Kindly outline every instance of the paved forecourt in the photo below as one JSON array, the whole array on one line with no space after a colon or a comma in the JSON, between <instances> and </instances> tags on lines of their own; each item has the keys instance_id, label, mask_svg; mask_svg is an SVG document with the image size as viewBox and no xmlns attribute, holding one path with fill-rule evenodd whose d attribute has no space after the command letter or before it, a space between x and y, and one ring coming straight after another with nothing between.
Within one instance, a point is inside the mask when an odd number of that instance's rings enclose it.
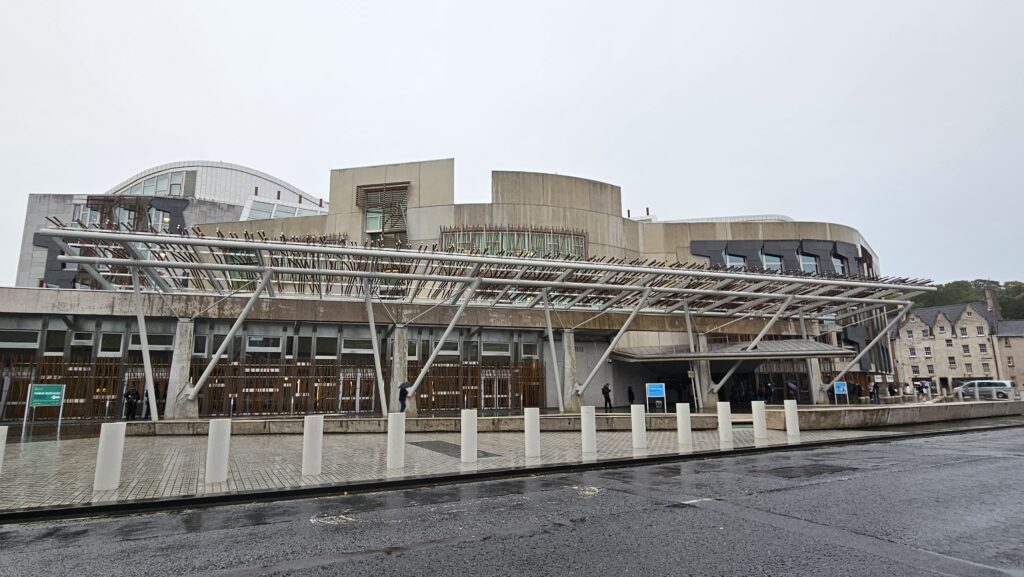
<instances>
[{"instance_id":1,"label":"paved forecourt","mask_svg":"<svg viewBox=\"0 0 1024 577\"><path fill-rule=\"evenodd\" d=\"M379 434L324 435L323 440L323 467L320 475L302 476L302 435L238 435L231 438L228 482L205 484L206 436L148 437L126 437L119 490L93 492L98 438L8 444L0 479L0 510L167 498L241 491L275 490L323 484L339 484L518 467L579 462L583 460L580 433L542 433L540 458L525 458L523 433L480 433L478 439L478 461L473 464L461 463L459 433L411 433L407 435L405 468L396 471L386 467L387 436ZM648 450L633 450L631 432L598 432L596 460L680 453L676 431L648 431ZM808 442L888 436L895 432L872 430L846 430L838 431L809 431L801 434L801 441ZM714 451L719 449L718 430L693 431L693 451ZM755 447L753 429L735 428L733 448ZM768 431L768 440L756 446L786 445L788 441L784 431Z\"/></svg>"}]
</instances>

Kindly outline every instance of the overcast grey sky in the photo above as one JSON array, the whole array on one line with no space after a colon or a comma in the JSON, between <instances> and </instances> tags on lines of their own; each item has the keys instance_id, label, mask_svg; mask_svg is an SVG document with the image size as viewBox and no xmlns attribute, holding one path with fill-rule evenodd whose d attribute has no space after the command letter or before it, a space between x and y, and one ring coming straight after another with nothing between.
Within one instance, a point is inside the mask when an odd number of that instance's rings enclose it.
<instances>
[{"instance_id":1,"label":"overcast grey sky","mask_svg":"<svg viewBox=\"0 0 1024 577\"><path fill-rule=\"evenodd\" d=\"M530 2L190 2L5 0L0 6L0 187L7 210L0 211L0 285L13 284L28 192L102 193L133 173L164 162L195 159L233 161L271 174L325 197L331 168L455 156L457 202L487 201L491 169L536 170L588 177L621 185L625 207L670 218L769 213L848 224L860 230L880 255L884 273L947 280L962 278L1022 279L1024 160L1024 1L970 1Z\"/></svg>"}]
</instances>

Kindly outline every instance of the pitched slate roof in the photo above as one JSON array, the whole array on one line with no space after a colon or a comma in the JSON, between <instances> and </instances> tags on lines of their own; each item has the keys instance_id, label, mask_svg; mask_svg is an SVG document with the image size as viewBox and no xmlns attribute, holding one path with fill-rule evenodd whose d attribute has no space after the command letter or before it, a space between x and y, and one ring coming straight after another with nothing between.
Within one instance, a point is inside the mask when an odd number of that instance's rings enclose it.
<instances>
[{"instance_id":1,"label":"pitched slate roof","mask_svg":"<svg viewBox=\"0 0 1024 577\"><path fill-rule=\"evenodd\" d=\"M999 322L997 336L1024 336L1024 320L1003 320Z\"/></svg>"},{"instance_id":2,"label":"pitched slate roof","mask_svg":"<svg viewBox=\"0 0 1024 577\"><path fill-rule=\"evenodd\" d=\"M919 319L930 327L934 327L936 321L941 313L950 322L956 323L964 313L968 306L972 306L974 311L987 321L991 332L995 330L997 320L993 312L988 310L985 301L977 301L977 302L938 306L934 307L916 308L911 310L910 315Z\"/></svg>"}]
</instances>

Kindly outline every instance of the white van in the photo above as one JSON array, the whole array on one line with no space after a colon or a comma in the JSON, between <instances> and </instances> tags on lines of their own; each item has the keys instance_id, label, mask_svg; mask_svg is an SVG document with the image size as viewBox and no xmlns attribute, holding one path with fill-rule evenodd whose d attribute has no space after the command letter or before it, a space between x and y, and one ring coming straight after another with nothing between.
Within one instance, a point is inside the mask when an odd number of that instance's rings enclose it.
<instances>
[{"instance_id":1,"label":"white van","mask_svg":"<svg viewBox=\"0 0 1024 577\"><path fill-rule=\"evenodd\" d=\"M976 380L966 382L959 386L953 389L954 396L963 395L963 398L986 400L986 399L1011 400L1016 397L1016 383L1009 380Z\"/></svg>"}]
</instances>

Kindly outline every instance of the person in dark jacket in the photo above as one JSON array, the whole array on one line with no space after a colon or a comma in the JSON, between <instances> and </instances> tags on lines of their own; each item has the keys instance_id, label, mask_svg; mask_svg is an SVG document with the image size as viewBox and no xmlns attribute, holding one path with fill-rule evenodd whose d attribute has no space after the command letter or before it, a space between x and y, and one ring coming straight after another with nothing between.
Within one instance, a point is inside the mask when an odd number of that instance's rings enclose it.
<instances>
[{"instance_id":1,"label":"person in dark jacket","mask_svg":"<svg viewBox=\"0 0 1024 577\"><path fill-rule=\"evenodd\" d=\"M134 387L125 392L125 416L126 420L134 420L136 412L136 404L139 399L138 393Z\"/></svg>"},{"instance_id":2,"label":"person in dark jacket","mask_svg":"<svg viewBox=\"0 0 1024 577\"><path fill-rule=\"evenodd\" d=\"M628 402L630 405L634 404L635 399L635 395L631 386L630 385L627 389L627 394Z\"/></svg>"},{"instance_id":3,"label":"person in dark jacket","mask_svg":"<svg viewBox=\"0 0 1024 577\"><path fill-rule=\"evenodd\" d=\"M411 385L407 382L403 382L399 387L399 396L400 412L405 412L408 395L408 390Z\"/></svg>"},{"instance_id":4,"label":"person in dark jacket","mask_svg":"<svg viewBox=\"0 0 1024 577\"><path fill-rule=\"evenodd\" d=\"M604 398L604 409L606 413L611 412L612 407L610 383L606 383L602 389L602 393Z\"/></svg>"}]
</instances>

